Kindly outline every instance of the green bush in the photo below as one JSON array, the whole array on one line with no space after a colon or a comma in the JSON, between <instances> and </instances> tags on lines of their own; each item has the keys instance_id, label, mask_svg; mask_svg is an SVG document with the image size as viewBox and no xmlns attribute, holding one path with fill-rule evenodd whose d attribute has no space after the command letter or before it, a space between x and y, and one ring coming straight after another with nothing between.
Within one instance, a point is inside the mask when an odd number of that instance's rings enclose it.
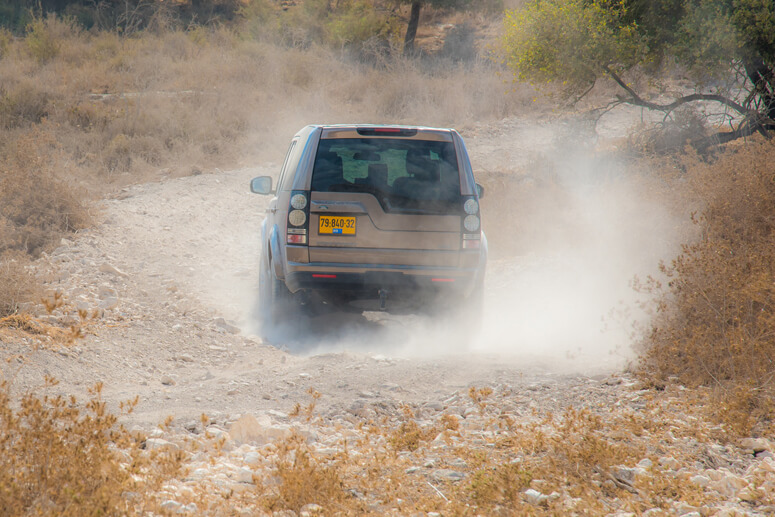
<instances>
[{"instance_id":1,"label":"green bush","mask_svg":"<svg viewBox=\"0 0 775 517\"><path fill-rule=\"evenodd\" d=\"M40 64L48 62L55 58L59 53L61 44L54 33L52 25L59 23L53 15L46 19L36 18L27 26L25 40L27 50L31 56Z\"/></svg>"}]
</instances>

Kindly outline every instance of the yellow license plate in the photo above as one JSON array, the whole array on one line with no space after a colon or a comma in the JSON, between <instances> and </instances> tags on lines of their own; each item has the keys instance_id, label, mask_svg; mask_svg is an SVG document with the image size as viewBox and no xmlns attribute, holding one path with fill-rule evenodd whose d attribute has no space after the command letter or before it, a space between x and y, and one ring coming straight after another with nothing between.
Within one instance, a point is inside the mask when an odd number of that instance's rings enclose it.
<instances>
[{"instance_id":1,"label":"yellow license plate","mask_svg":"<svg viewBox=\"0 0 775 517\"><path fill-rule=\"evenodd\" d=\"M356 231L356 217L326 216L319 216L319 234L334 235L355 235Z\"/></svg>"}]
</instances>

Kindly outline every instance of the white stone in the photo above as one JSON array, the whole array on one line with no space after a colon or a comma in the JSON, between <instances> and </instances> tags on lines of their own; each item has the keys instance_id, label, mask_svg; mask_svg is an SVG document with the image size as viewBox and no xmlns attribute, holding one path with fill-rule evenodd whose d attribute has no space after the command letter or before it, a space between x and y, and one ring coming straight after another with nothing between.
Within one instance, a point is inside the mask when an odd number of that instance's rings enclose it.
<instances>
[{"instance_id":1,"label":"white stone","mask_svg":"<svg viewBox=\"0 0 775 517\"><path fill-rule=\"evenodd\" d=\"M746 438L741 441L741 445L744 449L748 449L754 452L771 451L771 445L767 439L763 438Z\"/></svg>"},{"instance_id":2,"label":"white stone","mask_svg":"<svg viewBox=\"0 0 775 517\"><path fill-rule=\"evenodd\" d=\"M104 263L100 265L99 270L100 272L107 273L124 277L129 276L124 272L115 267L108 263Z\"/></svg>"},{"instance_id":3,"label":"white stone","mask_svg":"<svg viewBox=\"0 0 775 517\"><path fill-rule=\"evenodd\" d=\"M224 318L220 317L214 319L214 323L217 328L231 334L238 334L242 331L237 326L227 321Z\"/></svg>"},{"instance_id":4,"label":"white stone","mask_svg":"<svg viewBox=\"0 0 775 517\"><path fill-rule=\"evenodd\" d=\"M300 510L300 517L312 517L316 516L323 515L324 510L322 506L317 504L311 503L309 504L305 504Z\"/></svg>"},{"instance_id":5,"label":"white stone","mask_svg":"<svg viewBox=\"0 0 775 517\"><path fill-rule=\"evenodd\" d=\"M254 474L252 470L245 468L238 468L235 472L235 478L238 482L243 483L254 484L253 476Z\"/></svg>"},{"instance_id":6,"label":"white stone","mask_svg":"<svg viewBox=\"0 0 775 517\"><path fill-rule=\"evenodd\" d=\"M672 457L667 456L659 458L659 464L663 467L667 469L674 470L678 469L680 465L679 461Z\"/></svg>"},{"instance_id":7,"label":"white stone","mask_svg":"<svg viewBox=\"0 0 775 517\"><path fill-rule=\"evenodd\" d=\"M261 456L258 452L254 451L250 451L245 454L244 458L244 462L249 465L254 466L258 466L261 462Z\"/></svg>"},{"instance_id":8,"label":"white stone","mask_svg":"<svg viewBox=\"0 0 775 517\"><path fill-rule=\"evenodd\" d=\"M160 505L162 509L169 511L176 512L184 506L182 504L176 501L172 500L165 500Z\"/></svg>"},{"instance_id":9,"label":"white stone","mask_svg":"<svg viewBox=\"0 0 775 517\"><path fill-rule=\"evenodd\" d=\"M173 443L163 439L159 438L150 438L146 440L145 445L147 450L162 450L175 451L179 450L179 446Z\"/></svg>"},{"instance_id":10,"label":"white stone","mask_svg":"<svg viewBox=\"0 0 775 517\"><path fill-rule=\"evenodd\" d=\"M223 438L227 441L231 439L229 433L222 429L216 426L208 426L205 431L214 438L219 439Z\"/></svg>"},{"instance_id":11,"label":"white stone","mask_svg":"<svg viewBox=\"0 0 775 517\"><path fill-rule=\"evenodd\" d=\"M534 489L527 489L524 493L525 498L528 503L534 505L540 505L547 501L549 497Z\"/></svg>"}]
</instances>

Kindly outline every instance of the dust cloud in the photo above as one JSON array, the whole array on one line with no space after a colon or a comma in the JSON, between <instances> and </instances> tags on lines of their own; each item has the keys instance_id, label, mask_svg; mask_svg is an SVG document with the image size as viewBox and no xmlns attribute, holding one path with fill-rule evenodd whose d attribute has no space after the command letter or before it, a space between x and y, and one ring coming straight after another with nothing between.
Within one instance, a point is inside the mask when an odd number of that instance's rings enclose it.
<instances>
[{"instance_id":1,"label":"dust cloud","mask_svg":"<svg viewBox=\"0 0 775 517\"><path fill-rule=\"evenodd\" d=\"M661 186L654 177L629 170L625 164L586 153L571 152L552 161L553 178L531 178L520 196L515 192L515 203L530 195L529 209L521 212L523 218L515 232L523 230L527 237L518 234L500 235L491 250L497 256L497 243L506 244L511 240L519 241L517 255L490 260L483 332L471 347L474 351L504 354L549 364L558 369L620 368L634 357L632 349L633 334L647 319L641 305L646 299L633 288L633 278L657 275L659 260L669 260L678 248L678 221L660 193ZM488 231L510 233L510 224L502 224Z\"/></svg>"},{"instance_id":2,"label":"dust cloud","mask_svg":"<svg viewBox=\"0 0 775 517\"><path fill-rule=\"evenodd\" d=\"M469 328L451 318L331 310L297 319L269 339L273 345L304 355L346 351L404 357L485 356L562 371L591 371L621 368L632 358L633 327L646 318L638 303L644 299L632 287L633 278L656 274L660 260L670 260L679 247L677 219L658 180L644 171L635 171L627 164L583 148L579 149L552 145L554 149L529 163L500 174L496 183L487 171L478 174L477 180L489 187L481 203L490 252L487 273L483 321L479 330ZM253 233L240 253L243 268L253 271L228 284L230 302L241 304L240 325L246 333L262 334L254 318L257 293L257 229L264 210L256 206L257 220L242 223Z\"/></svg>"}]
</instances>

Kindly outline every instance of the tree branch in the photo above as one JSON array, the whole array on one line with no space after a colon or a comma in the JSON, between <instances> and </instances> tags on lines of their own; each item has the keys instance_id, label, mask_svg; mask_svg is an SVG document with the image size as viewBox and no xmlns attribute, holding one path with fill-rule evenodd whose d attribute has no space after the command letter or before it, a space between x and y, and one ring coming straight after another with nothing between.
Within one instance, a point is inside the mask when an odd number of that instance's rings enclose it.
<instances>
[{"instance_id":1,"label":"tree branch","mask_svg":"<svg viewBox=\"0 0 775 517\"><path fill-rule=\"evenodd\" d=\"M621 77L605 64L602 69L627 93L628 97L618 96L618 103L624 103L645 108L650 110L664 112L666 117L673 111L679 107L686 104L699 101L708 101L717 102L732 109L743 116L743 120L734 130L727 132L718 132L710 136L695 140L691 143L694 147L701 151L715 145L723 144L758 132L767 139L771 138L769 131L775 130L775 120L759 111L747 108L742 104L722 95L712 94L702 94L696 93L680 97L668 104L659 104L645 100L623 81Z\"/></svg>"},{"instance_id":2,"label":"tree branch","mask_svg":"<svg viewBox=\"0 0 775 517\"><path fill-rule=\"evenodd\" d=\"M742 115L752 115L751 111L747 109L742 105L724 96L715 94L701 94L697 93L677 98L674 102L667 104L659 104L648 101L644 99L631 88L615 73L608 66L604 65L603 70L622 88L629 94L630 98L622 100L625 102L634 105L640 106L651 110L669 113L681 106L692 102L701 101L711 101L718 102L729 107Z\"/></svg>"}]
</instances>

